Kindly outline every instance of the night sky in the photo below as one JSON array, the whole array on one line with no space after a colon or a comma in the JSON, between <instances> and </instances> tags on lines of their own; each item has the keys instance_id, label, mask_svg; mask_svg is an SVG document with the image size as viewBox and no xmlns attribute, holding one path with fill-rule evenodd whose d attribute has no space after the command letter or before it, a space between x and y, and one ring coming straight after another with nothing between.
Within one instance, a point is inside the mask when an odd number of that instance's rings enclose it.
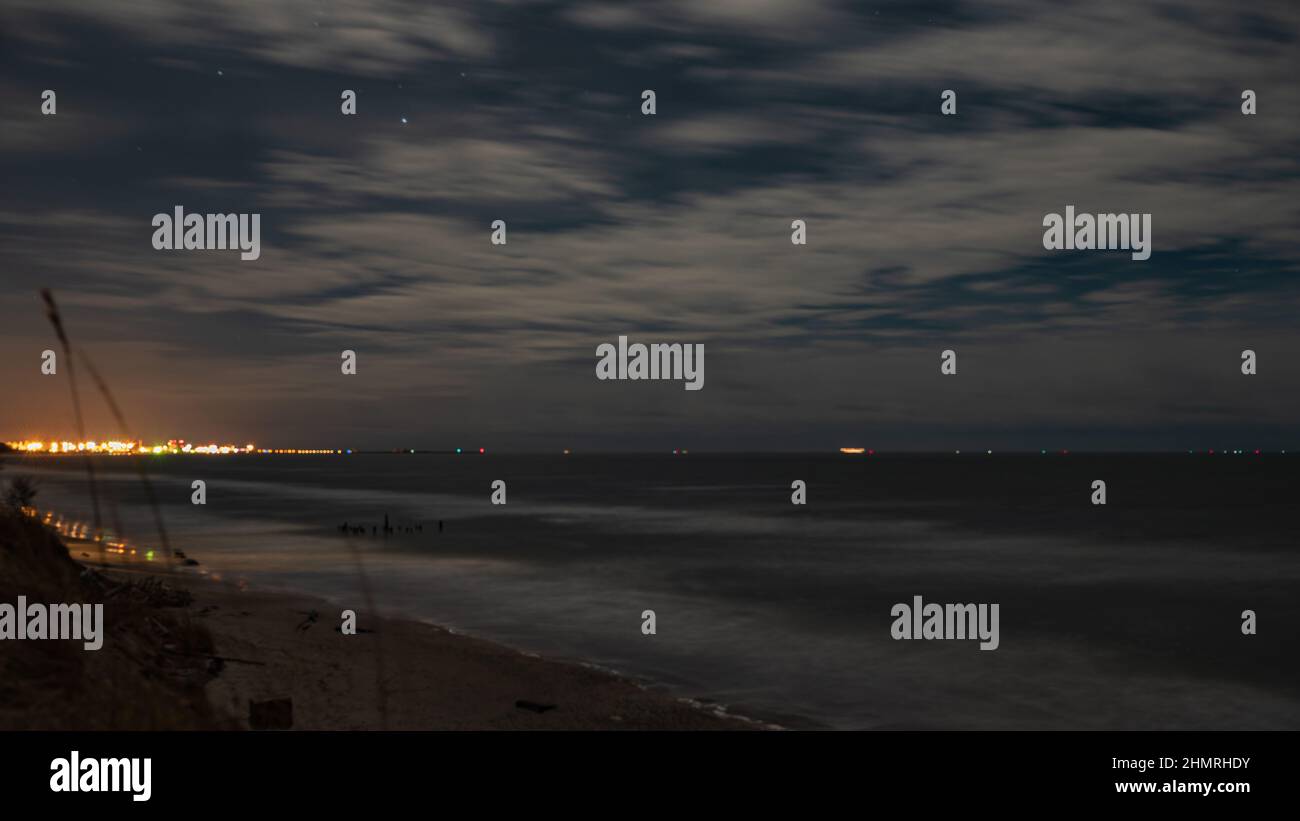
<instances>
[{"instance_id":1,"label":"night sky","mask_svg":"<svg viewBox=\"0 0 1300 821\"><path fill-rule=\"evenodd\" d=\"M0 30L0 440L73 434L66 378L40 375L40 351L57 346L37 291L54 290L71 333L111 382L132 429L122 432L96 402L87 433L292 446L611 450L616 449L1079 449L1300 448L1300 183L1300 8L1295 3L955 2L850 4L818 0L598 3L573 2L351 3L5 0ZM705 344L705 389L686 392L680 382L597 381L595 348L623 333L637 341ZM1121 251L1045 252L1042 218L1069 205L1086 212L1151 212L1155 250L1146 262ZM153 250L151 217L179 205L192 212L261 213L262 256ZM791 220L807 220L808 245L791 245ZM1259 374L1241 375L1241 350L1258 352ZM358 92L357 116L340 114L342 89ZM940 374L941 350L957 351L958 375ZM492 246L489 224L507 221L509 245ZM957 91L958 115L940 115L942 90ZM358 375L341 375L342 350L358 352ZM42 90L57 91L57 115L40 114ZM641 115L642 90L657 92L657 115ZM1258 115L1241 114L1242 90L1258 94Z\"/></svg>"}]
</instances>

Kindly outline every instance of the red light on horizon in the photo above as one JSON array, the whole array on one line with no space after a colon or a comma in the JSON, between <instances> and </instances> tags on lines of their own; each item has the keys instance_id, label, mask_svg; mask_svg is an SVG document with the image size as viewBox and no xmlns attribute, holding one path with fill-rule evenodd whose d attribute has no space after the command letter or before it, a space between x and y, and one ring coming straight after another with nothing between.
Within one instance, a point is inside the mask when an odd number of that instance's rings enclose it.
<instances>
[{"instance_id":1,"label":"red light on horizon","mask_svg":"<svg viewBox=\"0 0 1300 821\"><path fill-rule=\"evenodd\" d=\"M485 449L481 447L479 449L479 453L482 454L486 453L485 452Z\"/></svg>"}]
</instances>

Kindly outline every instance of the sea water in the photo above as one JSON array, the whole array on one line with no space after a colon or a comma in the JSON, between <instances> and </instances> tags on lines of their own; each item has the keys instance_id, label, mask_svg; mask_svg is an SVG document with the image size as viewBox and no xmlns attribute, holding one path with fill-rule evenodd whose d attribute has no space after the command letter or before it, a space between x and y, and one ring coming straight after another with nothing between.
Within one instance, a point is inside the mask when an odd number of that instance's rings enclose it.
<instances>
[{"instance_id":1,"label":"sea water","mask_svg":"<svg viewBox=\"0 0 1300 821\"><path fill-rule=\"evenodd\" d=\"M1300 662L1291 639L1300 627L1300 561L1292 518L1298 458L1284 455L708 455L512 455L361 454L329 456L145 457L174 547L201 561L200 569L260 588L287 588L326 596L343 608L365 611L358 556L378 607L546 655L585 660L702 699L791 726L854 728L1300 728ZM894 641L890 608L918 596L933 602L984 602L1000 606L1000 644L992 653L964 641ZM132 544L158 546L136 467L128 458L102 458L97 471L108 526L117 519ZM30 474L41 482L37 504L77 521L91 518L85 473L78 459L10 458L4 475ZM1240 615L1247 608L1259 614L1258 635L1242 635ZM1089 504L1094 479L1108 481L1108 505ZM488 501L496 478L508 483L508 505ZM193 479L207 482L207 504L190 504ZM806 482L807 505L791 505L791 482ZM641 613L656 612L656 633L643 636ZM345 521L365 535L339 531Z\"/></svg>"}]
</instances>

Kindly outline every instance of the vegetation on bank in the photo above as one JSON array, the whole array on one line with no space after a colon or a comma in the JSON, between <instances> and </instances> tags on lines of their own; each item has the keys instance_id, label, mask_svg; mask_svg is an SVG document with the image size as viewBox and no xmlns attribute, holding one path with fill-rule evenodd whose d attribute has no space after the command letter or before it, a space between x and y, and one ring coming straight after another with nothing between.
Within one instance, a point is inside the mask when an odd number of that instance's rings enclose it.
<instances>
[{"instance_id":1,"label":"vegetation on bank","mask_svg":"<svg viewBox=\"0 0 1300 821\"><path fill-rule=\"evenodd\" d=\"M0 602L18 607L19 597L30 603L103 603L105 638L101 650L87 651L79 640L0 639L0 730L26 729L81 730L218 729L228 725L210 709L203 687L221 668L212 659L212 641L207 629L191 621L187 609L188 593L173 589L151 576L130 577L119 573L105 573L77 562L57 534L26 513L35 502L36 485L22 476L8 481L0 495Z\"/></svg>"}]
</instances>

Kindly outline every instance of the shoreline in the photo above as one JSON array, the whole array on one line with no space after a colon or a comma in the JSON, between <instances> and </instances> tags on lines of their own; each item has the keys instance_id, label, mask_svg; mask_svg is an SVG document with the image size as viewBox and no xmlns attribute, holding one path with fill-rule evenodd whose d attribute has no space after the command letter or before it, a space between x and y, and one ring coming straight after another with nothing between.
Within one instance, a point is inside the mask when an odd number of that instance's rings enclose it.
<instances>
[{"instance_id":1,"label":"shoreline","mask_svg":"<svg viewBox=\"0 0 1300 821\"><path fill-rule=\"evenodd\" d=\"M644 683L585 661L548 658L398 614L356 614L356 635L340 633L340 606L314 594L282 589L251 589L193 571L170 572L158 566L82 555L93 543L68 539L68 551L75 561L110 576L153 577L194 597L184 609L189 618L212 634L213 647L205 693L214 709L230 717L239 729L252 729L251 702L292 701L290 729L315 730L597 730L740 730L783 729L775 723L728 712L725 707L673 694L653 683Z\"/></svg>"}]
</instances>

